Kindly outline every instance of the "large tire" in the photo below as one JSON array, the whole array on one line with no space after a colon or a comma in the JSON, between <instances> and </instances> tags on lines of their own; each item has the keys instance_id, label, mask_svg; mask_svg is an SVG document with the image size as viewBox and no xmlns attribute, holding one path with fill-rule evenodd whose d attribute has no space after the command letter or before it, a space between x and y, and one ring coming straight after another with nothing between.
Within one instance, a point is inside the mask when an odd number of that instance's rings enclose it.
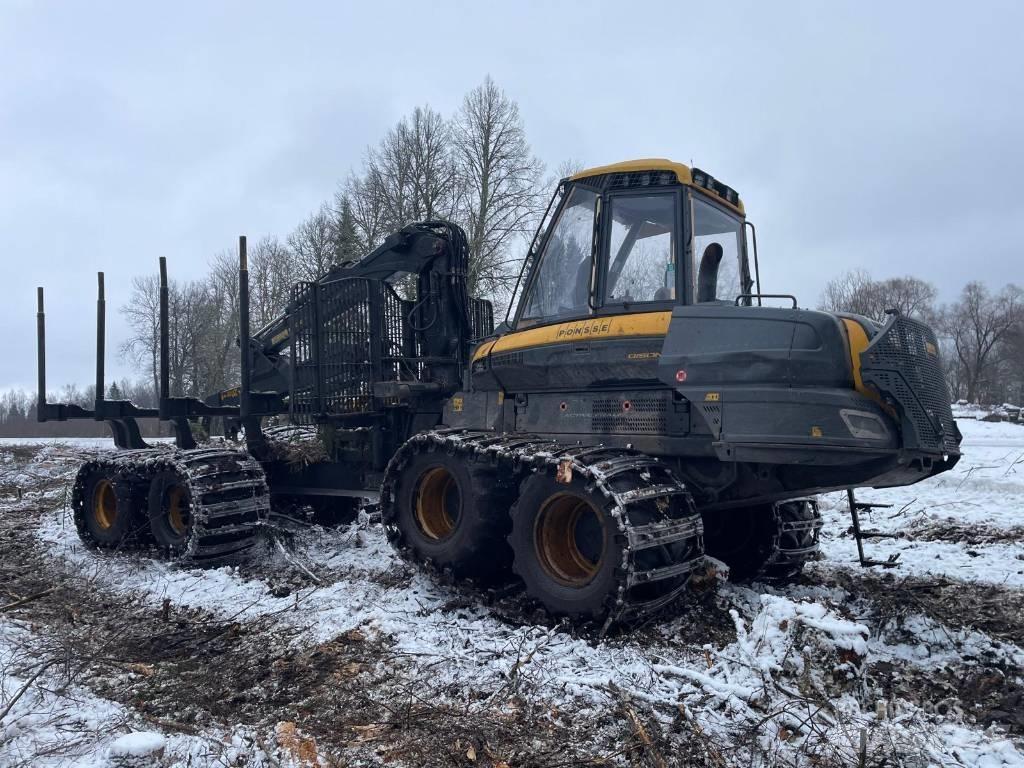
<instances>
[{"instance_id":1,"label":"large tire","mask_svg":"<svg viewBox=\"0 0 1024 768\"><path fill-rule=\"evenodd\" d=\"M382 495L382 518L393 544L413 558L441 570L449 570L457 577L491 582L506 575L511 558L505 538L509 525L507 512L509 504L495 480L493 468L482 466L476 467L466 455L451 454L428 442L416 444L415 449L396 458L387 472L395 479L392 492Z\"/></svg>"},{"instance_id":2,"label":"large tire","mask_svg":"<svg viewBox=\"0 0 1024 768\"><path fill-rule=\"evenodd\" d=\"M187 549L192 523L193 504L189 487L182 479L178 472L171 470L161 470L154 475L150 483L148 493L148 514L150 531L156 545L164 555L171 557L178 556Z\"/></svg>"},{"instance_id":3,"label":"large tire","mask_svg":"<svg viewBox=\"0 0 1024 768\"><path fill-rule=\"evenodd\" d=\"M80 537L87 546L102 548L123 548L132 547L140 537L140 528L144 529L143 519L137 510L137 496L130 482L115 471L107 468L98 467L87 469L80 485L81 490L74 500L74 519Z\"/></svg>"},{"instance_id":4,"label":"large tire","mask_svg":"<svg viewBox=\"0 0 1024 768\"><path fill-rule=\"evenodd\" d=\"M509 540L514 555L513 570L523 580L528 595L539 602L553 615L589 619L605 618L619 598L620 589L625 590L625 600L633 602L647 602L672 593L688 579L688 575L641 584L625 589L623 575L626 559L625 540L615 516L618 512L614 498L598 490L592 482L576 472L569 483L560 483L552 472L531 473L521 484L519 498L512 510L512 530ZM662 568L684 560L691 554L687 542L641 550L633 554L631 567L637 571ZM635 527L664 521L663 514L652 504L630 507L628 524Z\"/></svg>"}]
</instances>

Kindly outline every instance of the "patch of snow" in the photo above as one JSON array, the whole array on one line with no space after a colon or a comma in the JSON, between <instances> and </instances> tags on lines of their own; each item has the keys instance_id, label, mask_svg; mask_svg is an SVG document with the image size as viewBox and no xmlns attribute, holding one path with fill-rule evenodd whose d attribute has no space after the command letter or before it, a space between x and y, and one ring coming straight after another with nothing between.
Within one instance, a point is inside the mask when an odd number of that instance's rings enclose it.
<instances>
[{"instance_id":1,"label":"patch of snow","mask_svg":"<svg viewBox=\"0 0 1024 768\"><path fill-rule=\"evenodd\" d=\"M109 747L109 754L119 756L143 756L163 751L168 740L162 734L150 731L134 731L114 740Z\"/></svg>"}]
</instances>

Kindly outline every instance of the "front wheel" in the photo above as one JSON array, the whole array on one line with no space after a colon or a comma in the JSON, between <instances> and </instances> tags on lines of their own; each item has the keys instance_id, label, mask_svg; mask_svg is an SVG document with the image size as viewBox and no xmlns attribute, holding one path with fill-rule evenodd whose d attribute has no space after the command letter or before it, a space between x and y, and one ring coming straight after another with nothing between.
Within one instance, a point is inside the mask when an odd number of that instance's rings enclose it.
<instances>
[{"instance_id":1,"label":"front wheel","mask_svg":"<svg viewBox=\"0 0 1024 768\"><path fill-rule=\"evenodd\" d=\"M541 602L550 613L558 615L597 617L603 614L617 589L616 568L621 566L622 554L621 537L616 537L617 526L608 508L607 499L589 489L580 477L565 486L547 474L534 474L522 483L520 496L513 510L512 532L509 539L514 555L514 569L523 581L528 595Z\"/></svg>"},{"instance_id":2,"label":"front wheel","mask_svg":"<svg viewBox=\"0 0 1024 768\"><path fill-rule=\"evenodd\" d=\"M523 581L528 595L541 603L552 615L595 620L647 615L674 600L689 581L691 573L703 563L703 546L700 534L700 520L681 495L654 496L644 502L635 500L653 484L650 476L640 472L622 473L603 486L581 472L573 472L568 482L550 469L527 476L521 486L521 494L512 511L512 530L509 540L514 555L513 570Z\"/></svg>"}]
</instances>

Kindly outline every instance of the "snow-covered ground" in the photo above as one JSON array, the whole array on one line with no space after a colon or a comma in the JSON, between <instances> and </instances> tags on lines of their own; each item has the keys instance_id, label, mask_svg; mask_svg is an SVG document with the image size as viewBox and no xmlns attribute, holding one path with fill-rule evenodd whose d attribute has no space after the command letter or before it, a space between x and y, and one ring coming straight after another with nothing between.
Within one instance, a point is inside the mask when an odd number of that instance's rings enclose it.
<instances>
[{"instance_id":1,"label":"snow-covered ground","mask_svg":"<svg viewBox=\"0 0 1024 768\"><path fill-rule=\"evenodd\" d=\"M872 558L884 560L898 553L902 573L931 574L1024 588L1024 426L961 419L958 423L964 436L963 457L953 470L911 487L858 491L860 501L893 505L862 515L862 527L900 535L901 538L872 539L866 546ZM829 563L855 562L856 552L850 536L844 534L849 525L846 493L835 493L821 497L821 507L827 522L821 545Z\"/></svg>"},{"instance_id":2,"label":"snow-covered ground","mask_svg":"<svg viewBox=\"0 0 1024 768\"><path fill-rule=\"evenodd\" d=\"M107 768L118 765L156 765L179 766L232 765L244 757L247 765L269 765L258 737L252 730L240 726L229 732L211 731L200 737L184 734L162 734L151 729L136 715L120 704L93 695L87 688L74 682L72 670L63 669L56 663L40 665L37 638L33 633L13 622L0 621L0 713L17 696L14 706L0 721L0 765L53 766L74 766L78 768Z\"/></svg>"},{"instance_id":3,"label":"snow-covered ground","mask_svg":"<svg viewBox=\"0 0 1024 768\"><path fill-rule=\"evenodd\" d=\"M0 447L7 446L27 445L44 446L64 446L76 448L114 449L113 437L0 437ZM174 437L161 437L157 438L144 438L147 443L164 443L169 444L174 442Z\"/></svg>"},{"instance_id":4,"label":"snow-covered ground","mask_svg":"<svg viewBox=\"0 0 1024 768\"><path fill-rule=\"evenodd\" d=\"M411 569L392 552L379 527L366 518L337 532L314 529L299 534L286 547L268 548L267 564L256 569L186 570L146 557L99 553L83 549L59 504L41 517L37 539L71 573L86 574L112 592L141 598L156 608L165 604L202 610L240 623L271 617L290 630L288 644L305 649L353 632L387 640L433 697L462 699L468 709L509 708L508 689L549 710L554 721L619 712L622 700L642 705L665 734L682 727L709 741L707 762L745 760L751 764L854 765L863 753L873 765L892 755L906 765L1024 765L1022 743L961 705L940 708L927 684L946 673L968 679L996 667L1007 690L1023 684L1024 650L1014 642L908 604L896 623L885 617L884 596L863 585L842 493L824 497L823 560L810 566L804 583L776 590L765 585L721 585L712 607L696 612L702 618L717 611L726 626L701 641L686 613L639 634L597 641L557 626L510 623L496 612ZM936 578L966 585L994 585L1017 603L1024 594L1024 427L961 419L965 456L954 470L913 487L861 492L861 500L894 505L865 516L865 525L907 537L870 541L869 554L880 559L899 553L899 579ZM132 729L132 713L81 688L56 694L25 694L0 723L0 758L59 740L62 724L77 723L94 737L67 749L83 765L110 765L116 737ZM164 736L162 765L183 764L214 742L223 757L232 749L258 764L266 754L244 724L198 737ZM0 670L18 667L9 658L29 644L25 628L0 622ZM48 446L24 470L26 476L60 472L59 447ZM27 677L24 673L4 677L0 712ZM314 574L282 595L275 573ZM41 710L48 725L25 729L24 720Z\"/></svg>"}]
</instances>

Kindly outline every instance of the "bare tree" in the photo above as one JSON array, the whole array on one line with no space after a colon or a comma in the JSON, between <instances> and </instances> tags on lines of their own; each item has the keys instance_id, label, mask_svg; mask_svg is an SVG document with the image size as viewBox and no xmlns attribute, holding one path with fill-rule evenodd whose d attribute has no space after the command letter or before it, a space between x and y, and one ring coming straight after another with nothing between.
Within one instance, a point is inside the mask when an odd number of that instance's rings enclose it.
<instances>
[{"instance_id":1,"label":"bare tree","mask_svg":"<svg viewBox=\"0 0 1024 768\"><path fill-rule=\"evenodd\" d=\"M371 175L360 177L353 173L348 178L335 195L335 216L340 219L347 204L350 210L355 234L364 253L378 246L390 231L384 205L384 196L379 187L379 180Z\"/></svg>"},{"instance_id":2,"label":"bare tree","mask_svg":"<svg viewBox=\"0 0 1024 768\"><path fill-rule=\"evenodd\" d=\"M963 391L968 401L977 402L980 396L990 394L999 388L994 385L999 377L1000 364L1005 361L999 356L1003 346L1024 325L1024 291L1014 285L1008 285L998 294L993 295L983 283L971 282L964 288L958 301L944 308L940 316L940 327L949 339L959 367L959 377L963 383Z\"/></svg>"},{"instance_id":3,"label":"bare tree","mask_svg":"<svg viewBox=\"0 0 1024 768\"><path fill-rule=\"evenodd\" d=\"M907 316L913 316L929 321L934 317L934 302L938 293L932 284L910 276L892 278L876 281L864 270L854 270L826 284L818 308L835 312L849 312L875 319L884 318L887 310L894 309Z\"/></svg>"},{"instance_id":4,"label":"bare tree","mask_svg":"<svg viewBox=\"0 0 1024 768\"><path fill-rule=\"evenodd\" d=\"M326 273L335 260L334 218L331 210L325 203L297 227L288 237L288 246L291 251L296 280L314 280Z\"/></svg>"},{"instance_id":5,"label":"bare tree","mask_svg":"<svg viewBox=\"0 0 1024 768\"><path fill-rule=\"evenodd\" d=\"M410 116L404 117L390 129L378 145L367 152L363 177L359 184L350 181L342 195L336 198L336 214L343 215L345 202L361 209L362 216L353 209L353 219L361 218L373 223L372 229L376 231L380 222L387 231L397 229L413 221L452 217L456 209L458 196L457 171L452 151L450 127L442 116L428 106L416 108Z\"/></svg>"},{"instance_id":6,"label":"bare tree","mask_svg":"<svg viewBox=\"0 0 1024 768\"><path fill-rule=\"evenodd\" d=\"M147 368L155 391L159 389L159 337L160 333L159 314L159 277L155 275L133 277L131 293L128 302L119 309L127 321L131 334L121 346L121 355L135 365Z\"/></svg>"},{"instance_id":7,"label":"bare tree","mask_svg":"<svg viewBox=\"0 0 1024 768\"><path fill-rule=\"evenodd\" d=\"M254 326L261 327L284 311L293 283L320 278L333 264L358 258L379 245L389 233L411 221L445 218L464 224L470 241L470 290L494 296L509 286L516 272L510 251L518 236L529 235L544 201L543 166L531 153L517 105L489 78L467 95L454 119L448 120L428 106L418 107L396 123L377 145L367 150L361 173L351 175L338 187L332 205L324 204L296 227L284 242L267 236L250 248L251 309ZM170 285L170 373L173 393L200 396L226 386L237 377L237 253L226 251L213 257L207 279L193 283ZM132 333L121 349L124 356L147 370L152 386L135 387L137 396L154 400L159 378L159 285L156 276L136 278L130 300L122 309ZM571 161L559 167L561 176L577 172L581 164Z\"/></svg>"},{"instance_id":8,"label":"bare tree","mask_svg":"<svg viewBox=\"0 0 1024 768\"><path fill-rule=\"evenodd\" d=\"M517 237L528 233L535 221L542 203L542 163L532 155L518 107L488 76L482 84L466 95L452 126L462 186L466 196L464 217L470 248L469 286L472 292L490 293L508 288L516 270L509 268L509 247Z\"/></svg>"},{"instance_id":9,"label":"bare tree","mask_svg":"<svg viewBox=\"0 0 1024 768\"><path fill-rule=\"evenodd\" d=\"M214 290L212 280L182 284L174 281L169 284L168 299L169 318L168 333L168 356L169 382L172 395L201 396L223 380L225 356L223 348L227 322L222 316L220 302L225 298ZM128 322L131 334L121 347L122 354L137 365L144 365L149 369L154 393L159 390L160 339L159 280L156 275L135 278L129 302L120 309ZM234 304L237 313L237 291ZM228 300L227 313L232 311ZM63 392L62 397L75 394Z\"/></svg>"},{"instance_id":10,"label":"bare tree","mask_svg":"<svg viewBox=\"0 0 1024 768\"><path fill-rule=\"evenodd\" d=\"M250 283L251 297L250 301L252 321L254 329L258 329L284 312L293 282L290 251L274 236L266 236L256 242L249 252Z\"/></svg>"},{"instance_id":11,"label":"bare tree","mask_svg":"<svg viewBox=\"0 0 1024 768\"><path fill-rule=\"evenodd\" d=\"M410 161L412 191L409 211L412 220L429 220L441 218L452 218L456 209L457 170L453 156L449 125L442 116L427 106L415 108L406 131L407 151Z\"/></svg>"}]
</instances>

